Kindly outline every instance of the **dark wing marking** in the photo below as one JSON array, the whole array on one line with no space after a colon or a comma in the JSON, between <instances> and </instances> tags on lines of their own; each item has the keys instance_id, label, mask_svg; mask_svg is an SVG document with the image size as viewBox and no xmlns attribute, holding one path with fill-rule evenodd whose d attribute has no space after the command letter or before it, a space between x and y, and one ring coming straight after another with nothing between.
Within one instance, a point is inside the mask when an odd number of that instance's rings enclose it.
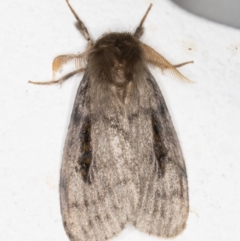
<instances>
[{"instance_id":1,"label":"dark wing marking","mask_svg":"<svg viewBox=\"0 0 240 241\"><path fill-rule=\"evenodd\" d=\"M80 132L80 152L81 154L78 159L78 163L80 166L80 171L82 175L85 182L89 182L90 183L89 173L89 169L92 161L92 157L91 138L91 120L89 116L82 120L83 124L82 123L82 128Z\"/></svg>"},{"instance_id":2,"label":"dark wing marking","mask_svg":"<svg viewBox=\"0 0 240 241\"><path fill-rule=\"evenodd\" d=\"M175 236L181 232L184 229L188 215L189 208L188 203L188 190L186 169L179 142L163 97L159 88L153 76L149 72L147 80L149 91L152 112L146 118L152 118L152 135L153 155L149 154L149 158L145 161L143 165L147 165L144 172L140 174L142 179L140 193L139 208L136 213L135 227L140 230L155 235L163 237L170 237ZM154 162L154 166L150 164Z\"/></svg>"},{"instance_id":3,"label":"dark wing marking","mask_svg":"<svg viewBox=\"0 0 240 241\"><path fill-rule=\"evenodd\" d=\"M167 153L167 151L164 145L163 144L162 135L161 137L162 130L162 126L160 125L159 124L156 113L153 112L152 114L152 118L153 136L153 143L154 143L153 147L156 159L157 159L158 165L158 171L162 173L160 174L164 174L165 170L165 168L164 159Z\"/></svg>"}]
</instances>

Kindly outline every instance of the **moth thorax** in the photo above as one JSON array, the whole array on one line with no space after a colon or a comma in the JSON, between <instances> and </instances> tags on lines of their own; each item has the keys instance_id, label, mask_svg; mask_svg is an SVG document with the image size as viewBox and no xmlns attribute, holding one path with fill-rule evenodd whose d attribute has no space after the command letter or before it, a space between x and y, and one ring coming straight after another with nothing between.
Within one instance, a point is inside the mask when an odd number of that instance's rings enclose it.
<instances>
[{"instance_id":1,"label":"moth thorax","mask_svg":"<svg viewBox=\"0 0 240 241\"><path fill-rule=\"evenodd\" d=\"M135 95L139 92L138 90L142 85L142 80L144 79L145 65L145 61L143 51L139 40L129 33L111 33L105 35L98 40L93 47L88 57L88 65L87 70L91 80L91 90L92 96L99 103L108 102L107 99L113 94L122 104L126 104L130 102L130 99L135 98L131 95Z\"/></svg>"}]
</instances>

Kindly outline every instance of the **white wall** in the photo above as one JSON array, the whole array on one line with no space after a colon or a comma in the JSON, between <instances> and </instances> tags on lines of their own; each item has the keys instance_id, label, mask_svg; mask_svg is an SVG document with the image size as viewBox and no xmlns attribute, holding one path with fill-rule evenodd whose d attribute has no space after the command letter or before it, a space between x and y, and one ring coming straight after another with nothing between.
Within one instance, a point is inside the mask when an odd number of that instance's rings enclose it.
<instances>
[{"instance_id":1,"label":"white wall","mask_svg":"<svg viewBox=\"0 0 240 241\"><path fill-rule=\"evenodd\" d=\"M0 5L0 86L0 228L0 240L9 241L68 241L62 226L58 193L59 171L63 147L75 95L82 75L76 76L61 86L39 86L27 84L28 80L51 80L51 63L55 55L82 52L86 46L86 42L73 25L74 19L64 0L43 0L39 1L25 0L1 0ZM199 18L186 12L167 0L151 0L154 5L145 23L146 30L142 40L154 48L173 63L194 60L194 64L181 68L181 72L194 81L196 84L187 84L163 76L160 71L152 70L164 95L175 125L179 137L186 161L189 179L190 205L191 210L186 230L174 240L195 241L235 241L240 239L239 219L240 209L240 156L239 152L240 140L240 31ZM134 31L149 4L149 0L108 1L100 0L72 0L72 5L85 23L94 39L109 31ZM139 240L160 240L139 232L130 226L113 240Z\"/></svg>"}]
</instances>

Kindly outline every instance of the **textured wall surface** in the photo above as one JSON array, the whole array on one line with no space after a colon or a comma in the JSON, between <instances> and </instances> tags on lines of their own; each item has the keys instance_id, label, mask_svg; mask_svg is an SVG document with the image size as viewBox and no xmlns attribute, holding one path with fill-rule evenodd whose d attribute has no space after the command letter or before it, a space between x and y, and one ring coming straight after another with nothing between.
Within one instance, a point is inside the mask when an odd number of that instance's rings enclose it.
<instances>
[{"instance_id":1,"label":"textured wall surface","mask_svg":"<svg viewBox=\"0 0 240 241\"><path fill-rule=\"evenodd\" d=\"M77 76L63 84L61 88L57 85L53 86L39 86L27 84L28 80L46 81L51 79L51 62L55 55L82 52L86 46L86 42L73 26L74 19L64 0L41 1L21 0L1 0L0 5L0 64L1 68L0 93L0 218L0 240L9 241L68 241L62 226L59 204L58 186L61 157L75 94L82 75ZM181 72L197 83L188 84L162 75L160 70L151 70L159 84L165 98L179 137L185 158L189 177L190 211L187 229L173 240L198 241L234 241L240 238L239 222L240 204L240 152L240 31L199 18L186 12L167 0L152 0L154 5L145 23L145 33L141 40L154 48L174 64L184 61L194 60L195 64L182 67ZM110 1L98 0L91 1L83 0L72 0L72 5L87 26L92 37L96 39L105 32L116 31L134 31L149 4L149 0ZM114 241L151 241L160 239L137 231L129 225Z\"/></svg>"}]
</instances>

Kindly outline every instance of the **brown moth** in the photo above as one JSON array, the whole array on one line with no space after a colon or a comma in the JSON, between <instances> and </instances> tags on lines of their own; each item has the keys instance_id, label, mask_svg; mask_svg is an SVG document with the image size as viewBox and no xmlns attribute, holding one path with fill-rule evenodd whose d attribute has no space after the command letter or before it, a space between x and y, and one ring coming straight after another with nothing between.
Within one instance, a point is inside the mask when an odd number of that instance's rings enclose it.
<instances>
[{"instance_id":1,"label":"brown moth","mask_svg":"<svg viewBox=\"0 0 240 241\"><path fill-rule=\"evenodd\" d=\"M71 241L104 241L116 235L124 228L127 223L131 223L138 229L147 233L163 237L172 237L177 235L184 229L189 212L187 174L179 142L163 97L157 83L148 68L148 64L158 67L163 71L168 71L183 80L188 80L176 68L191 62L173 65L153 49L139 40L143 33L143 23L153 4L151 4L136 30L134 34L125 32L105 34L94 43L91 39L85 26L67 1L69 7L77 20L76 27L88 42L88 48L84 53L76 55L62 55L55 58L53 62L53 73L58 72L64 64L70 61L75 61L76 71L70 73L57 80L53 80L49 82L30 82L36 84L50 84L59 83L80 72L85 72L76 96L64 149L61 169L60 186L60 194L61 210L64 227L68 236Z\"/></svg>"}]
</instances>

